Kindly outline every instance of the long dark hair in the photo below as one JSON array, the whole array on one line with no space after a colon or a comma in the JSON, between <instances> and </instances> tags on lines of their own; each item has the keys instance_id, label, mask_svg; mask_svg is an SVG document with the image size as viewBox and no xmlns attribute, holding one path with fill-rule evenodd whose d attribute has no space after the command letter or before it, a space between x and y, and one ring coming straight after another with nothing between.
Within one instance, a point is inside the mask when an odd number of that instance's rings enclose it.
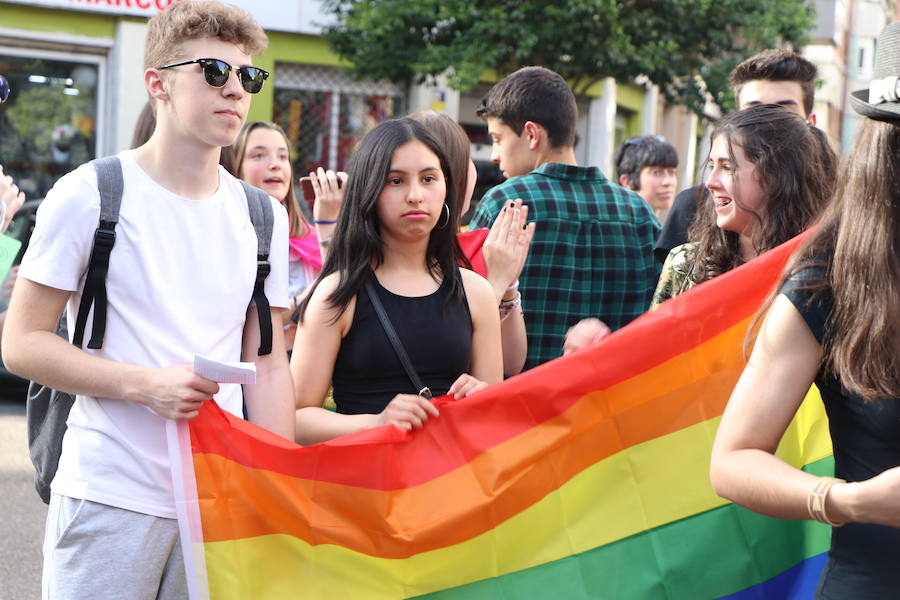
<instances>
[{"instance_id":1,"label":"long dark hair","mask_svg":"<svg viewBox=\"0 0 900 600\"><path fill-rule=\"evenodd\" d=\"M734 162L733 145L741 146L748 160L755 166L755 172L764 194L758 212L747 209L736 196L733 200L738 207L750 213L757 223L750 240L757 255L778 246L810 227L820 215L833 191L837 159L824 134L794 113L778 105L760 105L729 114L717 126L712 138L722 136L726 139L729 154ZM692 277L695 283L705 281L743 264L738 233L717 228L714 212L706 202L699 209L689 232L689 239L698 243Z\"/></svg>"},{"instance_id":2,"label":"long dark hair","mask_svg":"<svg viewBox=\"0 0 900 600\"><path fill-rule=\"evenodd\" d=\"M467 184L471 155L469 139L461 126L446 113L441 113L431 110L410 114L409 118L419 122L426 128L444 150L455 185L455 202L451 206L452 223L459 223L467 197ZM471 261L462 253L459 265L472 270Z\"/></svg>"},{"instance_id":3,"label":"long dark hair","mask_svg":"<svg viewBox=\"0 0 900 600\"><path fill-rule=\"evenodd\" d=\"M826 371L838 378L845 389L867 400L877 400L900 396L900 158L900 122L883 122L865 118L856 138L853 148L840 173L833 199L814 234L793 256L782 277L781 284L809 265L824 266L825 279L807 282L812 290L831 288L834 306L823 348L823 363ZM766 310L774 298L774 294L762 309Z\"/></svg>"},{"instance_id":4,"label":"long dark hair","mask_svg":"<svg viewBox=\"0 0 900 600\"><path fill-rule=\"evenodd\" d=\"M366 279L384 260L382 240L376 206L390 171L393 154L397 148L411 141L420 141L438 157L446 184L445 200L451 216L446 225L432 229L426 251L426 265L436 280L449 279L450 285L448 301L465 301L465 293L455 267L463 255L457 239L459 207L454 206L457 202L456 183L445 155L439 144L422 124L410 118L403 118L385 121L374 128L363 138L355 152L348 174L348 180L342 208L331 242L331 249L320 273L298 310L301 322L309 300L323 279L333 273L339 273L339 282L328 298L329 305L338 309L337 318L343 313L351 299L358 293Z\"/></svg>"},{"instance_id":5,"label":"long dark hair","mask_svg":"<svg viewBox=\"0 0 900 600\"><path fill-rule=\"evenodd\" d=\"M422 124L441 146L445 153L450 170L454 177L456 191L453 209L460 213L465 201L466 187L470 158L470 146L468 137L462 127L447 114L429 110L409 115L409 118ZM454 217L458 220L461 215L457 214Z\"/></svg>"}]
</instances>

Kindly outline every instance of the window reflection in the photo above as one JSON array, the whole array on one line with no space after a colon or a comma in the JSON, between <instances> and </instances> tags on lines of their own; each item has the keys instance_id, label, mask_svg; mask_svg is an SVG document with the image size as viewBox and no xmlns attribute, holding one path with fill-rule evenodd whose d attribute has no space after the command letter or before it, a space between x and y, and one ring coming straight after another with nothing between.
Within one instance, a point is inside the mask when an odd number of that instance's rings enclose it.
<instances>
[{"instance_id":1,"label":"window reflection","mask_svg":"<svg viewBox=\"0 0 900 600\"><path fill-rule=\"evenodd\" d=\"M30 199L43 197L59 177L95 157L96 141L98 66L94 64L45 59L8 56L0 54L0 71L9 81L11 91L8 100L0 106L0 163Z\"/></svg>"},{"instance_id":2,"label":"window reflection","mask_svg":"<svg viewBox=\"0 0 900 600\"><path fill-rule=\"evenodd\" d=\"M284 128L293 147L295 173L305 174L319 167L327 169L347 170L354 148L361 138L378 123L403 113L402 98L388 95L290 89L276 88L273 120ZM337 103L337 115L332 114Z\"/></svg>"}]
</instances>

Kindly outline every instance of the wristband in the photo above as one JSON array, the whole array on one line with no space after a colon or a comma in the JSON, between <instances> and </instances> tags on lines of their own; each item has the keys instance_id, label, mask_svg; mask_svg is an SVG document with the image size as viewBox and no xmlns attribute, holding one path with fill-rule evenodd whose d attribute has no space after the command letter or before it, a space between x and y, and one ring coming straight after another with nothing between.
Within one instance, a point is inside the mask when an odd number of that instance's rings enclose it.
<instances>
[{"instance_id":1,"label":"wristband","mask_svg":"<svg viewBox=\"0 0 900 600\"><path fill-rule=\"evenodd\" d=\"M313 224L318 225L327 225L336 224L338 220L317 220L313 219Z\"/></svg>"},{"instance_id":2,"label":"wristband","mask_svg":"<svg viewBox=\"0 0 900 600\"><path fill-rule=\"evenodd\" d=\"M807 500L808 513L813 520L835 527L840 527L844 523L838 523L831 520L827 515L825 507L828 494L832 486L837 483L846 483L844 480L831 477L821 477L810 491Z\"/></svg>"},{"instance_id":3,"label":"wristband","mask_svg":"<svg viewBox=\"0 0 900 600\"><path fill-rule=\"evenodd\" d=\"M500 320L503 321L515 310L521 308L521 295L518 291L515 297L509 301L500 301L499 306Z\"/></svg>"}]
</instances>

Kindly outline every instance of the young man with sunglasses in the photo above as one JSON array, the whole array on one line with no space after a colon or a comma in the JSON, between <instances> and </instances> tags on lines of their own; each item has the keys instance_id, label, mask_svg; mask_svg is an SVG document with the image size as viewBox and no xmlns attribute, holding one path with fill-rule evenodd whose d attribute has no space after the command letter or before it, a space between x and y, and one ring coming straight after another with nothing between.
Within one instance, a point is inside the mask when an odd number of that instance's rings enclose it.
<instances>
[{"instance_id":1,"label":"young man with sunglasses","mask_svg":"<svg viewBox=\"0 0 900 600\"><path fill-rule=\"evenodd\" d=\"M266 73L250 66L251 56L262 51L268 40L259 25L243 11L217 2L177 2L150 19L146 44L144 81L155 109L157 126L147 144L119 154L125 188L106 280L107 300L106 332L101 349L79 348L54 335L54 327L63 307L74 324L84 285L83 277L99 220L98 174L87 164L59 180L40 208L31 245L23 261L6 325L3 354L11 370L48 386L76 394L52 491L44 545L43 598L146 599L187 597L186 580L178 533L165 429L166 419L190 420L212 395L222 407L239 416L245 399L250 420L293 440L293 398L283 337L273 330L271 354L258 356L261 334L255 305L248 309L257 275L257 240L242 185L218 165L221 147L231 145L245 120L251 95L261 89ZM271 323L281 323L280 311L287 306L287 218L278 201L270 198L275 215L265 294L272 307ZM219 384L192 373L189 365L195 353L223 361L256 361L256 385ZM90 339L92 326L89 318L84 339Z\"/></svg>"}]
</instances>

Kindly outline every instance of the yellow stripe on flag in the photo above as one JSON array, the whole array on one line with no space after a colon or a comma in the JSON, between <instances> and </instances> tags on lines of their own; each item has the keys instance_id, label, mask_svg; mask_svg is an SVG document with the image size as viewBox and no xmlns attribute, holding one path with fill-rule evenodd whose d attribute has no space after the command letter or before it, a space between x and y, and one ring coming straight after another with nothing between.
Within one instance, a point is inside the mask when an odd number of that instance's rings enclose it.
<instances>
[{"instance_id":1,"label":"yellow stripe on flag","mask_svg":"<svg viewBox=\"0 0 900 600\"><path fill-rule=\"evenodd\" d=\"M644 531L724 505L726 501L713 494L708 478L709 456L719 416L660 438L633 446L583 471L532 506L477 537L455 545L401 559L377 558L330 544L311 545L295 537L280 534L205 544L211 597L223 600L258 598L259 589L266 589L266 598L300 597L314 599L332 597L386 599L419 595L518 571L602 546ZM795 466L812 463L832 454L828 436L815 434L827 425L818 391L812 388L779 447L779 456ZM254 577L238 582L231 573L235 556Z\"/></svg>"}]
</instances>

